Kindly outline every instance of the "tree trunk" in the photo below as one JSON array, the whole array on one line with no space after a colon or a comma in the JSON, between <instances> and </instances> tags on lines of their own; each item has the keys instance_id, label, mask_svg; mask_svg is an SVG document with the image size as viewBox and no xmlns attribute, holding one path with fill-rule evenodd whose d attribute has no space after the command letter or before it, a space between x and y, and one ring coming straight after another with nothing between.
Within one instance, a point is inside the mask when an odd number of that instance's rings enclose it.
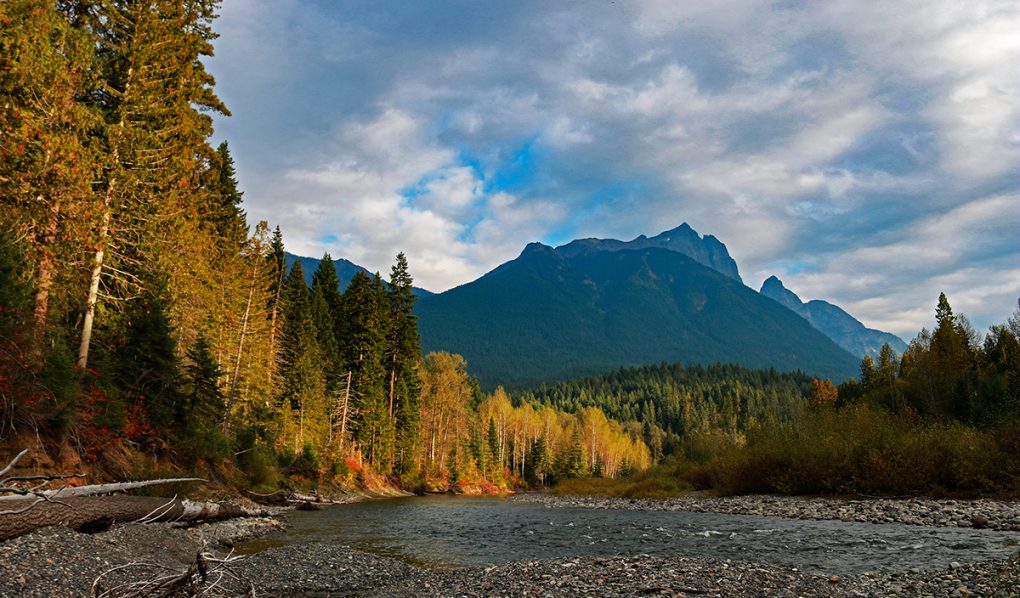
<instances>
[{"instance_id":1,"label":"tree trunk","mask_svg":"<svg viewBox=\"0 0 1020 598\"><path fill-rule=\"evenodd\" d=\"M39 257L37 267L37 290L35 295L34 308L33 353L37 356L41 354L45 338L50 294L54 273L54 251L53 244L58 228L61 205L59 200L53 200L43 232L37 243ZM39 200L44 200L40 195Z\"/></svg>"},{"instance_id":2,"label":"tree trunk","mask_svg":"<svg viewBox=\"0 0 1020 598\"><path fill-rule=\"evenodd\" d=\"M112 203L117 181L116 177L111 176L105 193L103 209L103 218L93 263L93 267L87 299L77 363L78 368L84 370L87 366L91 337L99 286L101 278L112 215ZM121 158L119 142L123 137L126 121L126 116L122 111L115 136L112 141L113 149L111 158L114 168L121 167ZM126 103L129 92L132 88L133 66L129 66L126 75L126 81L124 89L121 95L121 103Z\"/></svg>"},{"instance_id":3,"label":"tree trunk","mask_svg":"<svg viewBox=\"0 0 1020 598\"><path fill-rule=\"evenodd\" d=\"M98 292L104 261L107 239L112 213L110 209L110 202L114 181L111 181L111 186L107 193L102 225L100 230L99 241L95 254L88 293L77 362L78 368L84 370L87 366L89 352L96 305L98 297Z\"/></svg>"},{"instance_id":4,"label":"tree trunk","mask_svg":"<svg viewBox=\"0 0 1020 598\"><path fill-rule=\"evenodd\" d=\"M256 255L253 268L253 272L245 308L242 319L237 352L231 380L230 389L227 398L225 410L221 425L223 433L227 431L230 413L236 394L237 383L242 359L244 342L246 337L251 305L253 300L254 292L257 284L258 266L261 260L261 256Z\"/></svg>"},{"instance_id":5,"label":"tree trunk","mask_svg":"<svg viewBox=\"0 0 1020 598\"><path fill-rule=\"evenodd\" d=\"M348 372L347 383L342 411L340 435L340 452L342 453L345 437L346 425L348 417L348 410L353 371L352 370Z\"/></svg>"},{"instance_id":6,"label":"tree trunk","mask_svg":"<svg viewBox=\"0 0 1020 598\"><path fill-rule=\"evenodd\" d=\"M394 362L391 368L391 373L389 393L389 417L392 422L394 413L394 405L395 383L395 364L396 358L394 355Z\"/></svg>"},{"instance_id":7,"label":"tree trunk","mask_svg":"<svg viewBox=\"0 0 1020 598\"><path fill-rule=\"evenodd\" d=\"M198 503L186 500L151 497L118 495L120 496L87 496L60 498L59 502L41 502L21 513L0 514L0 541L23 535L40 528L57 525L81 531L100 531L115 523L139 521L149 522L166 521L200 521L265 515L264 511L251 510L228 503ZM15 510L27 506L37 499L25 498L3 502L4 509Z\"/></svg>"}]
</instances>

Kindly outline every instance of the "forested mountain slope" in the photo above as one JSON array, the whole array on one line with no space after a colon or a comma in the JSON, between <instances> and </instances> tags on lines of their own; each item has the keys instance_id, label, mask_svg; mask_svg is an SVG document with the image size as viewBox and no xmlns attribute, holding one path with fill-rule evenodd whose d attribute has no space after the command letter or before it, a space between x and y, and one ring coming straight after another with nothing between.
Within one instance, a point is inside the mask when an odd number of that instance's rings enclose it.
<instances>
[{"instance_id":1,"label":"forested mountain slope","mask_svg":"<svg viewBox=\"0 0 1020 598\"><path fill-rule=\"evenodd\" d=\"M858 361L795 313L738 282L675 251L656 247L623 251L574 252L531 243L520 256L471 283L419 301L417 311L425 350L447 350L465 355L483 385L503 384L516 386L598 373L624 366L634 366L663 361L707 364L718 362L791 371L797 370L841 380L855 374Z\"/></svg>"}]
</instances>

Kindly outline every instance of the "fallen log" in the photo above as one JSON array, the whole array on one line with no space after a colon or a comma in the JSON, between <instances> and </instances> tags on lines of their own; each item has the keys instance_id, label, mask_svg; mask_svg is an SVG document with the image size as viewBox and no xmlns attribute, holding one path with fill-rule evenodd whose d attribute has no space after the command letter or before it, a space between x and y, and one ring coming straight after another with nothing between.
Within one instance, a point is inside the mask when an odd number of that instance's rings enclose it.
<instances>
[{"instance_id":1,"label":"fallen log","mask_svg":"<svg viewBox=\"0 0 1020 598\"><path fill-rule=\"evenodd\" d=\"M119 492L166 484L190 482L198 482L207 481L202 478L170 478L164 479L149 480L130 482L114 483L69 487L43 491L33 491L25 493L36 497L62 500L69 497L89 496ZM23 500L23 496L15 495L9 496L0 496L0 504L6 508L6 503Z\"/></svg>"},{"instance_id":2,"label":"fallen log","mask_svg":"<svg viewBox=\"0 0 1020 598\"><path fill-rule=\"evenodd\" d=\"M32 498L21 498L4 500L4 507L9 510L0 513L0 541L24 535L36 529L51 526L61 526L88 532L103 531L115 523L138 522L145 523L175 521L199 522L239 517L264 516L269 514L262 510L255 510L228 503L193 502L189 500L152 497L119 495L106 497L96 496L79 496L61 497L52 501Z\"/></svg>"}]
</instances>

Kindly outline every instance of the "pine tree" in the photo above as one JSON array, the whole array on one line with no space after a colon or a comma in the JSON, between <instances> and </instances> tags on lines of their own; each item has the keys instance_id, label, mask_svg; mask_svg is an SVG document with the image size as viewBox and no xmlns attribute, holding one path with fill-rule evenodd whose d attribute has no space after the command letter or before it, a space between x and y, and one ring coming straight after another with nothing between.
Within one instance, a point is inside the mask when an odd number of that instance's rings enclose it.
<instances>
[{"instance_id":1,"label":"pine tree","mask_svg":"<svg viewBox=\"0 0 1020 598\"><path fill-rule=\"evenodd\" d=\"M496 482L501 481L501 477L502 464L500 460L500 456L498 435L494 419L490 417L486 436L487 442L488 453L486 457L489 464L489 469L486 473L490 480Z\"/></svg>"},{"instance_id":2,"label":"pine tree","mask_svg":"<svg viewBox=\"0 0 1020 598\"><path fill-rule=\"evenodd\" d=\"M392 269L388 290L389 312L387 347L384 358L389 370L388 393L388 414L395 428L396 440L396 470L402 474L409 474L413 468L420 424L422 382L420 372L421 348L416 317L413 313L416 297L413 291L413 280L409 272L406 257L400 252Z\"/></svg>"},{"instance_id":3,"label":"pine tree","mask_svg":"<svg viewBox=\"0 0 1020 598\"><path fill-rule=\"evenodd\" d=\"M164 286L157 280L146 285L153 289L134 302L124 314L123 335L117 347L105 356L123 397L125 412L128 406L137 405L142 407L153 425L164 428L170 427L174 422L180 397L176 351L176 346L167 309Z\"/></svg>"},{"instance_id":4,"label":"pine tree","mask_svg":"<svg viewBox=\"0 0 1020 598\"><path fill-rule=\"evenodd\" d=\"M354 277L342 296L341 305L341 352L345 370L351 373L352 386L351 393L356 400L355 406L358 416L352 423L354 438L373 464L381 465L386 462L385 455L389 424L385 401L385 369L383 363L386 312L384 302L385 292L380 281L359 272Z\"/></svg>"},{"instance_id":5,"label":"pine tree","mask_svg":"<svg viewBox=\"0 0 1020 598\"><path fill-rule=\"evenodd\" d=\"M208 428L216 425L223 408L225 397L218 384L224 373L213 356L211 345L204 334L200 334L194 344L188 349L187 356L189 362L185 367L187 385L185 391L185 400L181 401L177 416L178 431L184 432L193 427Z\"/></svg>"},{"instance_id":6,"label":"pine tree","mask_svg":"<svg viewBox=\"0 0 1020 598\"><path fill-rule=\"evenodd\" d=\"M106 121L100 136L104 155L102 179L95 189L99 218L95 225L94 243L78 358L79 367L87 367L100 285L116 296L135 294L144 275L158 270L173 273L179 253L172 246L182 241L174 232L205 202L201 186L202 165L211 159L212 152L206 141L212 132L212 119L208 112L230 113L212 91L214 80L204 69L200 58L211 55L216 2L212 0L133 2L122 0L97 0L79 15L97 45L97 70L103 81L87 96Z\"/></svg>"},{"instance_id":7,"label":"pine tree","mask_svg":"<svg viewBox=\"0 0 1020 598\"><path fill-rule=\"evenodd\" d=\"M311 307L313 323L316 331L322 361L321 365L325 382L329 423L328 442L332 444L339 434L343 416L342 409L342 396L346 397L346 388L347 373L341 358L339 344L336 336L340 313L341 296L338 289L339 282L333 262L328 253L323 256L313 277Z\"/></svg>"},{"instance_id":8,"label":"pine tree","mask_svg":"<svg viewBox=\"0 0 1020 598\"><path fill-rule=\"evenodd\" d=\"M59 260L63 261L87 238L89 213L86 209L96 171L97 157L87 144L88 133L99 123L97 114L77 100L92 83L92 44L87 32L72 26L51 2L43 0L10 0L0 4L0 129L3 133L0 152L0 220L28 241L25 256L32 263L35 288L33 319L33 355L39 358L49 325L51 298L59 282Z\"/></svg>"},{"instance_id":9,"label":"pine tree","mask_svg":"<svg viewBox=\"0 0 1020 598\"><path fill-rule=\"evenodd\" d=\"M281 368L283 408L287 415L283 441L291 444L296 455L308 441L320 446L325 438L325 408L324 403L325 385L320 364L320 354L311 311L311 299L300 262L293 266L284 286L284 313L283 340L281 350Z\"/></svg>"},{"instance_id":10,"label":"pine tree","mask_svg":"<svg viewBox=\"0 0 1020 598\"><path fill-rule=\"evenodd\" d=\"M246 243L249 231L246 222L246 215L242 207L242 193L239 189L233 157L230 153L227 141L223 141L216 149L210 172L215 178L211 185L213 192L210 212L208 216L217 237L228 248L232 246L235 251L239 249Z\"/></svg>"}]
</instances>

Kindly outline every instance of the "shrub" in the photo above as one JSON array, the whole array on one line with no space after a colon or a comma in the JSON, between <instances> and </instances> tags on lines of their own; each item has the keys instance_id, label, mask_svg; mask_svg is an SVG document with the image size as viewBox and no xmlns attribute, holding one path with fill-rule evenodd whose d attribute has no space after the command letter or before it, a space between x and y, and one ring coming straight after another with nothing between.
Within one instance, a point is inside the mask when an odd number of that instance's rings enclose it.
<instances>
[{"instance_id":1,"label":"shrub","mask_svg":"<svg viewBox=\"0 0 1020 598\"><path fill-rule=\"evenodd\" d=\"M1010 434L984 431L958 423L924 422L914 417L856 404L840 410L815 410L794 421L762 427L749 435L746 445L736 445L722 451L706 463L683 473L684 478L696 487L710 487L725 494L770 493L797 494L863 494L886 495L923 494L971 494L1015 490L1015 468L1020 457L1008 457Z\"/></svg>"}]
</instances>

